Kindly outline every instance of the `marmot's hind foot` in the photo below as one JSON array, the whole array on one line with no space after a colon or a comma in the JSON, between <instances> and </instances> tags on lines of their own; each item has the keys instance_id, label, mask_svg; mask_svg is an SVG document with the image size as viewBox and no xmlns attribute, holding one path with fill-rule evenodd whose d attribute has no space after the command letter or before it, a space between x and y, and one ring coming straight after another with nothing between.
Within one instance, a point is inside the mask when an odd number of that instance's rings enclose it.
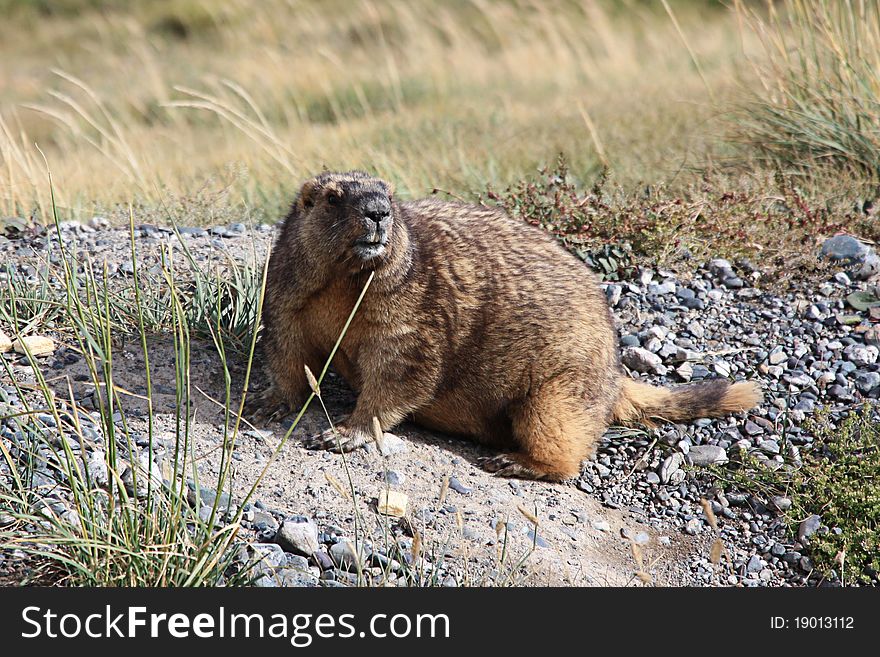
<instances>
[{"instance_id":1,"label":"marmot's hind foot","mask_svg":"<svg viewBox=\"0 0 880 657\"><path fill-rule=\"evenodd\" d=\"M548 481L566 481L574 476L556 467L537 461L525 454L517 453L506 453L479 459L478 464L487 471L503 477L514 477L528 479Z\"/></svg>"},{"instance_id":2,"label":"marmot's hind foot","mask_svg":"<svg viewBox=\"0 0 880 657\"><path fill-rule=\"evenodd\" d=\"M481 458L478 462L481 467L485 470L493 473L497 476L506 477L515 477L539 480L548 478L545 474L528 467L519 462L516 456L512 454L501 454L494 456Z\"/></svg>"}]
</instances>

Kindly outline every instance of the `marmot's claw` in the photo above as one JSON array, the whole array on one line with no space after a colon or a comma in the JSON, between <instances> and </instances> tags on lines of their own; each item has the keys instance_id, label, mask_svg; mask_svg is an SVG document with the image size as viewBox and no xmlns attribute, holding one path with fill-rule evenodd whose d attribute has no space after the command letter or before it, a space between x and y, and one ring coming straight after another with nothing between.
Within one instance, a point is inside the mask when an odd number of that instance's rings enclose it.
<instances>
[{"instance_id":1,"label":"marmot's claw","mask_svg":"<svg viewBox=\"0 0 880 657\"><path fill-rule=\"evenodd\" d=\"M336 426L338 427L328 429L319 434L306 438L303 442L303 446L309 449L316 450L320 449L327 450L337 453L347 453L365 445L367 441L366 437L359 432L352 431L343 426Z\"/></svg>"},{"instance_id":2,"label":"marmot's claw","mask_svg":"<svg viewBox=\"0 0 880 657\"><path fill-rule=\"evenodd\" d=\"M251 396L246 400L244 410L244 415L249 418L252 422L262 424L270 422L279 421L291 413L291 409L287 403L280 401L270 389Z\"/></svg>"},{"instance_id":3,"label":"marmot's claw","mask_svg":"<svg viewBox=\"0 0 880 657\"><path fill-rule=\"evenodd\" d=\"M478 464L486 471L495 473L504 477L504 471L512 466L518 465L507 455L505 453L490 457L483 457L478 460Z\"/></svg>"},{"instance_id":4,"label":"marmot's claw","mask_svg":"<svg viewBox=\"0 0 880 657\"><path fill-rule=\"evenodd\" d=\"M484 457L478 460L478 464L487 471L491 472L500 477L514 477L534 479L542 479L543 477L532 470L516 461L513 457L507 454L500 454L492 457Z\"/></svg>"}]
</instances>

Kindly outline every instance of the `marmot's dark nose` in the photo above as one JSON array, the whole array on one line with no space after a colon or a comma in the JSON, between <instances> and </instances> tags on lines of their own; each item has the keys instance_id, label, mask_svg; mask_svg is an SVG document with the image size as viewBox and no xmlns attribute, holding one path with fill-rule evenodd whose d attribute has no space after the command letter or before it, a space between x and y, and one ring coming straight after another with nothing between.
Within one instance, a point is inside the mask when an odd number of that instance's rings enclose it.
<instances>
[{"instance_id":1,"label":"marmot's dark nose","mask_svg":"<svg viewBox=\"0 0 880 657\"><path fill-rule=\"evenodd\" d=\"M379 223L387 219L391 213L391 206L390 202L387 198L378 196L368 198L363 207L364 216L374 222Z\"/></svg>"}]
</instances>

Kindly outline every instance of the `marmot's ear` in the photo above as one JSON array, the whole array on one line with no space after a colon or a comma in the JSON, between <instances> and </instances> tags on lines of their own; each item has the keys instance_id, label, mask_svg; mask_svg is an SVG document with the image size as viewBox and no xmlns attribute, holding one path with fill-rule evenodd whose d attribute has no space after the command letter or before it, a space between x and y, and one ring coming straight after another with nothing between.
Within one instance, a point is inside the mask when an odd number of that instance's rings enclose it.
<instances>
[{"instance_id":1,"label":"marmot's ear","mask_svg":"<svg viewBox=\"0 0 880 657\"><path fill-rule=\"evenodd\" d=\"M298 202L302 209L308 209L313 206L317 198L317 193L319 190L319 186L315 180L309 180L303 184L299 196L299 200Z\"/></svg>"}]
</instances>

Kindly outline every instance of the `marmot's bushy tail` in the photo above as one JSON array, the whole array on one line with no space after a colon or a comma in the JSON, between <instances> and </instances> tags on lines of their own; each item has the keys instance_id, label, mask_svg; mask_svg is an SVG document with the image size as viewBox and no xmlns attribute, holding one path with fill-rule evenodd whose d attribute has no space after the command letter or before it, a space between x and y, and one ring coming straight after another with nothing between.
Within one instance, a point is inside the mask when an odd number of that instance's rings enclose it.
<instances>
[{"instance_id":1,"label":"marmot's bushy tail","mask_svg":"<svg viewBox=\"0 0 880 657\"><path fill-rule=\"evenodd\" d=\"M652 426L659 422L680 422L705 417L716 417L753 408L763 399L758 384L751 382L730 383L727 379L718 379L670 388L660 387L624 378L618 400L614 408L614 421L623 424L640 423Z\"/></svg>"}]
</instances>

